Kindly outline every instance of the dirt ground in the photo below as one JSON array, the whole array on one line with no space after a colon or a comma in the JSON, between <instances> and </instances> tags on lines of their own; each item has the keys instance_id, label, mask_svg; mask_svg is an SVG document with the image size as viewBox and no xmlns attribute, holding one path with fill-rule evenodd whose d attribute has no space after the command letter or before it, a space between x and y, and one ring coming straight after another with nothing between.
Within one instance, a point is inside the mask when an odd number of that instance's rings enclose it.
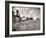
<instances>
[{"instance_id":1,"label":"dirt ground","mask_svg":"<svg viewBox=\"0 0 46 38\"><path fill-rule=\"evenodd\" d=\"M35 20L37 21L29 20L22 22L21 21L16 23L13 23L13 28L12 26L13 31L27 31L36 30L40 30L40 19Z\"/></svg>"}]
</instances>

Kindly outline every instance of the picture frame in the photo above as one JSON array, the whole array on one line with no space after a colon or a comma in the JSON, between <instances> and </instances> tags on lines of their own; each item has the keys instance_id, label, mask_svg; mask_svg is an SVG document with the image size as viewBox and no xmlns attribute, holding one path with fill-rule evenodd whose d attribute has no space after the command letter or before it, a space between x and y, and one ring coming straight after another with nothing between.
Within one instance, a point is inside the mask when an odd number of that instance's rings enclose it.
<instances>
[{"instance_id":1,"label":"picture frame","mask_svg":"<svg viewBox=\"0 0 46 38\"><path fill-rule=\"evenodd\" d=\"M18 36L34 36L35 35L37 36L37 35L44 35L45 34L45 4L44 3L37 3L37 2L19 2L19 1L5 1L5 37L18 37ZM15 30L14 29L12 30L12 27L14 28L12 25L13 25L13 21L12 20L13 18L12 17L14 16L12 15L15 7L15 9L19 9L21 11L21 8L26 10L27 9L28 10L30 8L32 12L32 10L36 10L34 12L37 11L37 12L40 12L37 14L36 15L41 14L41 15L39 16L41 19L40 19L41 20L40 23L41 24L39 29L42 29L38 31L38 30L37 31L30 31L31 30L27 31L27 30L21 30L20 28L19 30ZM14 18L14 21L15 21L15 18L16 16ZM31 27L33 28L31 25L30 29L31 29ZM20 16L21 16L21 13L20 13ZM25 26L22 26L22 27L25 27ZM37 27L34 28L33 30L35 29L36 30L35 28ZM25 12L23 11L23 13ZM33 19L35 21L35 19ZM26 16L26 14L25 15ZM32 18L31 19L32 20ZM27 12L28 12L28 11ZM11 16L12 16L12 17ZM33 17L33 16L32 16ZM20 18L20 17L19 17ZM23 18L23 17L22 18ZM17 18L18 19L18 18ZM18 21L18 20L17 21ZM20 21L19 21L20 22ZM33 23L33 22L32 22ZM38 26L39 27L39 26ZM24 29L24 28L23 29Z\"/></svg>"}]
</instances>

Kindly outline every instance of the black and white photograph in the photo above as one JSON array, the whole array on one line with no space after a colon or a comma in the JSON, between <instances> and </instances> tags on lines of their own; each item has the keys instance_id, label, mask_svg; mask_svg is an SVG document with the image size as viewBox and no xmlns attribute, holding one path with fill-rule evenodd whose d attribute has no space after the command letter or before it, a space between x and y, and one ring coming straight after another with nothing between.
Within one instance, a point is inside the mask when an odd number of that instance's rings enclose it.
<instances>
[{"instance_id":1,"label":"black and white photograph","mask_svg":"<svg viewBox=\"0 0 46 38\"><path fill-rule=\"evenodd\" d=\"M44 20L43 18L44 16L43 12L45 11L43 11L44 7L43 9L44 5L43 7L44 3L40 4L42 3L39 3L35 4L37 3L31 4L33 3L28 4L24 3L26 4L21 3L23 4L20 3L12 2L7 4L9 4L9 7L6 9L9 9L8 16L9 14L9 35L16 35L21 34L19 35L24 34L37 34L35 35L39 34L40 35L41 34L42 35L44 31L44 22L43 24ZM37 6L37 4L38 4L38 5Z\"/></svg>"},{"instance_id":2,"label":"black and white photograph","mask_svg":"<svg viewBox=\"0 0 46 38\"><path fill-rule=\"evenodd\" d=\"M12 31L30 31L35 30L33 31L37 30L40 30L40 8L30 7L14 7L16 6L12 7Z\"/></svg>"}]
</instances>

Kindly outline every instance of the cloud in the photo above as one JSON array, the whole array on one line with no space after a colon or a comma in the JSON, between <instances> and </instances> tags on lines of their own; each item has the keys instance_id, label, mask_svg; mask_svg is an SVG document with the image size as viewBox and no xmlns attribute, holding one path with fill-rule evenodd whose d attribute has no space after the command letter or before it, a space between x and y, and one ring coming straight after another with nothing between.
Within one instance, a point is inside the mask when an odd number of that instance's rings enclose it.
<instances>
[{"instance_id":1,"label":"cloud","mask_svg":"<svg viewBox=\"0 0 46 38\"><path fill-rule=\"evenodd\" d=\"M40 9L38 8L31 8L33 7L29 8L22 8L24 7L20 8L22 7L18 8L20 7L15 7L14 9L14 13L16 16L16 10L19 10L20 16L21 17L25 16L26 17L30 18L31 17L39 17L40 19Z\"/></svg>"}]
</instances>

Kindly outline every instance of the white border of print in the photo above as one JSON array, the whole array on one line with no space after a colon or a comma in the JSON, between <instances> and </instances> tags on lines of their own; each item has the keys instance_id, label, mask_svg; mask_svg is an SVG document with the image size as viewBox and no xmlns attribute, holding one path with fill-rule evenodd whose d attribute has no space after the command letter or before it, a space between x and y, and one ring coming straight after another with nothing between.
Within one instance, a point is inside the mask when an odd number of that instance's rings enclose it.
<instances>
[{"instance_id":1,"label":"white border of print","mask_svg":"<svg viewBox=\"0 0 46 38\"><path fill-rule=\"evenodd\" d=\"M10 2L9 7L9 31L10 35L19 34L28 34L39 33L43 33L43 6L41 5L32 5L20 4L11 4ZM41 19L40 20L40 30L32 31L12 31L12 8L13 6L17 6L24 7L35 7L40 8Z\"/></svg>"}]
</instances>

